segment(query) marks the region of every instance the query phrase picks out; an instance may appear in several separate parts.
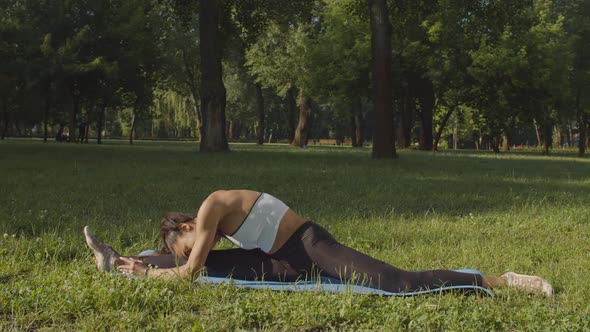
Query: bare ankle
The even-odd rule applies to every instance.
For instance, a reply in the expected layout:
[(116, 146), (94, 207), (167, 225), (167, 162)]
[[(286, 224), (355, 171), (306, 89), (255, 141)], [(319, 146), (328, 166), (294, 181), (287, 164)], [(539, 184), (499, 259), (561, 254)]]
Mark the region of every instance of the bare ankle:
[(483, 276), (482, 279), (482, 286), (486, 288), (502, 288), (507, 286), (507, 280), (505, 277), (501, 276)]

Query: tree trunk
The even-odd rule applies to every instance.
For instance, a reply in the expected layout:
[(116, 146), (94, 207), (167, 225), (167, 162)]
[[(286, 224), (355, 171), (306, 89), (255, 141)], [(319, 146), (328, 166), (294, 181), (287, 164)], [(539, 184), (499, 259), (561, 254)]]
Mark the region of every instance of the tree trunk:
[(443, 132), (447, 124), (450, 117), (456, 108), (454, 106), (450, 108), (449, 108), (443, 118), (439, 128), (436, 133), (435, 140), (434, 139), (433, 149), (434, 151), (438, 151), (438, 146)]
[(261, 146), (264, 142), (265, 126), (265, 119), (264, 100), (262, 90), (260, 83), (256, 83), (257, 106), (258, 112), (257, 136), (257, 144)]
[[(14, 128), (15, 128), (17, 133), (17, 137), (21, 137), (23, 136), (23, 132), (21, 132), (21, 130), (19, 126), (19, 122), (17, 121), (15, 121), (14, 124)], [(23, 131), (26, 131), (24, 127), (23, 125)]]
[(129, 141), (130, 145), (133, 145), (133, 143), (135, 132), (136, 117), (137, 109), (139, 105), (139, 97), (136, 97), (136, 100), (133, 107), (132, 111), (131, 120), (129, 137)]
[(356, 116), (354, 112), (354, 110), (352, 110), (350, 117), (350, 129), (351, 137), (352, 147), (357, 147), (357, 131)]
[(131, 120), (129, 138), (129, 144), (132, 145), (133, 145), (134, 136), (135, 124), (135, 120), (136, 120), (135, 116), (135, 112), (134, 110), (132, 116)]
[(183, 57), (184, 61), (185, 71), (187, 75), (187, 80), (194, 104), (194, 110), (196, 118), (198, 132), (198, 136), (199, 140), (203, 136), (202, 115), (199, 106), (200, 98), (198, 94), (198, 87), (196, 79), (193, 71), (190, 67), (188, 60), (185, 53), (183, 51)]
[(435, 94), (433, 85), (431, 81), (426, 79), (422, 79), (420, 86), (421, 87), (419, 95), (420, 95), (421, 110), (420, 115), (421, 115), (422, 129), (420, 139), (420, 150), (432, 150), (433, 139), (432, 135), (433, 131), (433, 112), (435, 105)]
[(503, 134), (502, 143), (502, 150), (509, 153), (510, 149), (509, 137), (507, 133), (505, 133)]
[(552, 145), (552, 128), (553, 126), (550, 120), (546, 120), (543, 125), (543, 135), (544, 140), (543, 155), (549, 155), (550, 149)]
[(372, 158), (396, 158), (397, 156), (395, 145), (395, 133), (392, 104), (393, 100), (392, 95), (392, 77), (391, 26), (389, 19), (386, 0), (368, 0), (370, 18), (371, 32), (372, 66), (372, 87), (374, 95), (375, 115), (375, 124), (373, 138), (373, 143)]
[(589, 144), (588, 139), (589, 141), (588, 129), (587, 131), (586, 126), (588, 126), (588, 122), (587, 115), (582, 115), (578, 125), (579, 127), (579, 144), (578, 142), (579, 148), (578, 154), (581, 158), (585, 154), (586, 148)]
[(568, 121), (566, 135), (567, 145), (568, 147), (572, 147), (573, 135), (572, 125), (570, 121)]
[(46, 94), (44, 109), (44, 134), (43, 142), (46, 143), (48, 138), (48, 122), (50, 106), (50, 94), (48, 94), (47, 96)]
[(292, 86), (287, 92), (286, 99), (287, 107), (288, 113), (287, 111), (288, 133), (288, 140), (290, 144), (293, 142), (295, 135), (295, 123), (294, 118), (295, 120), (296, 105), (295, 94), (295, 90)]
[(357, 96), (352, 104), (350, 122), (351, 128), (351, 139), (353, 147), (363, 147), (364, 143), (364, 123), (362, 113), (362, 101), (360, 96)]
[(231, 136), (230, 136), (232, 140), (236, 140), (236, 141), (240, 139), (241, 129), (241, 121), (237, 120), (236, 121), (232, 121), (233, 127), (231, 131)]
[(69, 132), (69, 137), (68, 141), (71, 142), (77, 142), (76, 135), (76, 128), (78, 128), (77, 123), (77, 116), (79, 109), (79, 100), (80, 96), (75, 93), (73, 93), (73, 100)]
[(538, 127), (537, 121), (533, 121), (534, 127), (535, 127), (535, 131), (537, 139), (537, 147), (541, 147), (542, 145), (541, 130), (542, 129)]
[(84, 143), (88, 143), (89, 135), (90, 122), (91, 116), (92, 115), (89, 115), (94, 113), (95, 103), (95, 99), (93, 98), (91, 98), (89, 102), (88, 109), (88, 113), (86, 121), (85, 131), (84, 138)]
[(356, 129), (357, 147), (362, 147), (364, 146), (365, 128), (364, 120), (361, 112), (356, 113)]
[(500, 153), (499, 145), (500, 137), (498, 136), (492, 136), (494, 137), (490, 137), (490, 144), (492, 149), (494, 153)]
[(310, 120), (312, 109), (311, 100), (308, 96), (302, 95), (300, 103), (299, 119), (294, 138), (291, 144), (295, 146), (303, 147), (307, 145), (308, 138), (310, 129)]
[(409, 148), (411, 145), (411, 138), (412, 116), (412, 107), (411, 102), (412, 98), (409, 95), (409, 91), (405, 90), (405, 95), (401, 96), (398, 104), (400, 109), (400, 139), (399, 146), (402, 148)]
[(226, 91), (222, 79), (222, 66), (221, 62), (222, 54), (222, 38), (219, 32), (220, 19), (223, 8), (221, 0), (199, 0), (200, 39), (201, 77), (201, 107), (203, 118), (203, 129), (200, 147), (200, 152), (223, 152), (229, 150), (226, 133), (226, 121), (225, 117), (226, 95)]
[(562, 129), (560, 125), (556, 125), (555, 128), (555, 139), (556, 137), (555, 145), (557, 149), (561, 149), (563, 145), (563, 134)]
[(459, 135), (459, 131), (458, 120), (456, 119), (455, 118), (452, 136), (453, 144), (453, 148), (454, 150), (458, 150), (459, 142), (460, 138)]
[(3, 126), (1, 135), (0, 139), (4, 140), (7, 134), (9, 121), (8, 118), (8, 103), (7, 98), (6, 96), (3, 100), (3, 107), (2, 105), (3, 111)]
[(588, 115), (586, 113), (584, 116), (584, 122), (586, 125), (585, 137), (586, 143), (586, 148), (590, 147), (590, 123), (588, 119)]
[(102, 144), (102, 135), (103, 127), (105, 120), (106, 114), (105, 116), (106, 110), (106, 105), (103, 105), (99, 115), (97, 127), (97, 144)]
[(586, 141), (586, 117), (582, 110), (581, 103), (581, 88), (578, 86), (576, 94), (576, 110), (577, 120), (579, 131), (578, 156), (583, 157), (585, 153)]

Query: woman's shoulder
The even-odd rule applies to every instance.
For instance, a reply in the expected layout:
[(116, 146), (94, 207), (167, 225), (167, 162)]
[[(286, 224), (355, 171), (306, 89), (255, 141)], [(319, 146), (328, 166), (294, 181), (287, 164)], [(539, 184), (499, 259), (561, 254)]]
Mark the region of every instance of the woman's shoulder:
[(211, 203), (223, 203), (227, 205), (231, 205), (240, 201), (246, 200), (248, 201), (259, 196), (262, 192), (252, 190), (244, 189), (231, 189), (229, 190), (217, 190), (213, 192), (209, 195), (205, 201), (209, 201)]

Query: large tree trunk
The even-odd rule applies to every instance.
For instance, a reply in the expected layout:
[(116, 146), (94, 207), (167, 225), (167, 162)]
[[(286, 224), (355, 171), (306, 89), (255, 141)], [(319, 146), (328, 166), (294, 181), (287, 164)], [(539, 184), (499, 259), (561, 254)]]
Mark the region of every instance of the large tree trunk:
[(201, 107), (203, 118), (203, 129), (200, 147), (200, 152), (221, 152), (229, 150), (226, 133), (225, 104), (226, 106), (226, 91), (222, 79), (222, 63), (221, 65), (222, 42), (223, 38), (219, 34), (219, 22), (222, 10), (222, 0), (199, 0), (200, 40), (201, 74)]
[(583, 112), (581, 105), (581, 88), (578, 86), (576, 94), (576, 108), (577, 122), (579, 130), (579, 143), (578, 156), (583, 157), (585, 153), (586, 141), (586, 129), (587, 123), (585, 114)]
[(311, 100), (308, 96), (303, 95), (301, 98), (300, 105), (299, 119), (294, 138), (291, 145), (302, 147), (306, 146), (308, 140), (310, 128), (310, 121), (312, 109)]
[(454, 105), (453, 107), (449, 108), (443, 118), (439, 128), (436, 133), (435, 139), (434, 140), (433, 149), (434, 151), (438, 151), (438, 146), (443, 132), (451, 116), (455, 109)]
[(374, 158), (397, 158), (395, 146), (395, 131), (393, 117), (392, 78), (391, 31), (386, 0), (368, 0), (370, 18), (371, 32), (372, 66), (372, 87), (374, 95), (375, 115), (374, 117), (375, 121), (372, 156)]
[(420, 150), (432, 150), (433, 138), (433, 112), (435, 105), (435, 94), (433, 85), (431, 81), (427, 79), (421, 79), (419, 88), (420, 90), (418, 94), (420, 97), (421, 121), (422, 127), (420, 139)]
[(264, 101), (261, 84), (257, 82), (256, 87), (257, 105), (258, 113), (257, 136), (257, 144), (261, 146), (264, 142), (265, 124), (265, 118)]
[(293, 142), (295, 135), (295, 121), (296, 105), (295, 94), (295, 90), (293, 87), (288, 90), (286, 95), (287, 113), (288, 134), (288, 138), (289, 144)]

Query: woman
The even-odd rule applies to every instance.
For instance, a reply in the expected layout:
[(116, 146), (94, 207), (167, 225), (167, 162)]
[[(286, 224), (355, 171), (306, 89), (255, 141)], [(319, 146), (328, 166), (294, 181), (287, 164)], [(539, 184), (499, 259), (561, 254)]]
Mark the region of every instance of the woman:
[[(204, 200), (195, 217), (177, 213), (169, 214), (161, 220), (161, 233), (164, 246), (163, 251), (185, 259), (180, 266), (175, 266), (171, 257), (143, 258), (147, 262), (154, 263), (163, 268), (153, 269), (141, 260), (129, 257), (121, 257), (111, 248), (101, 243), (85, 228), (86, 242), (94, 250), (98, 269), (109, 270), (115, 268), (126, 274), (154, 278), (177, 279), (194, 279), (206, 265), (209, 272), (225, 273), (239, 279), (264, 278), (268, 280), (294, 280), (319, 275), (349, 281), (361, 280), (365, 286), (393, 292), (413, 291), (448, 286), (458, 286), (475, 285), (487, 288), (510, 286), (534, 293), (540, 293), (553, 296), (553, 287), (541, 277), (522, 275), (510, 272), (500, 276), (484, 276), (447, 270), (415, 271), (405, 271), (382, 262), (339, 243), (323, 228), (314, 222), (306, 221), (278, 199), (268, 194), (247, 190), (215, 191)], [(224, 236), (243, 250), (211, 250), (220, 236)]]

